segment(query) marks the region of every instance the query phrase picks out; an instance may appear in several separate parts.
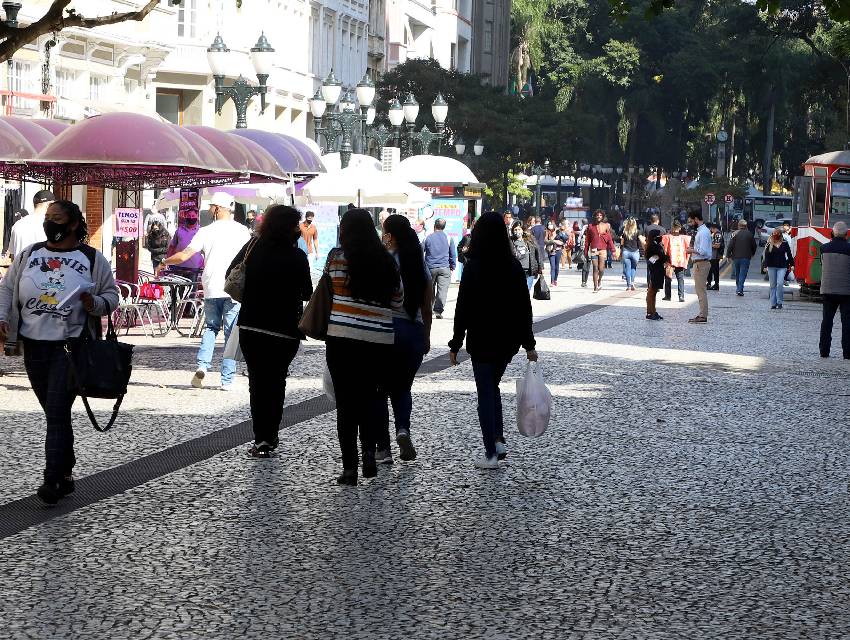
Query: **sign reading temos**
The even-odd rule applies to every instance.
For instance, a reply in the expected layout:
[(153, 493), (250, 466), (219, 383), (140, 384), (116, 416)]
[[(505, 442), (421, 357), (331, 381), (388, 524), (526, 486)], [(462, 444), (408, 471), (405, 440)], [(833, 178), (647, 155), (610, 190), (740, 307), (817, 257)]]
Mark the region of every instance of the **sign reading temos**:
[(710, 192), (705, 194), (704, 198), (704, 202), (710, 206), (714, 204), (715, 204), (716, 200), (715, 194)]
[(115, 236), (126, 238), (138, 238), (141, 224), (142, 212), (140, 209), (132, 208), (117, 208), (114, 210), (115, 228)]

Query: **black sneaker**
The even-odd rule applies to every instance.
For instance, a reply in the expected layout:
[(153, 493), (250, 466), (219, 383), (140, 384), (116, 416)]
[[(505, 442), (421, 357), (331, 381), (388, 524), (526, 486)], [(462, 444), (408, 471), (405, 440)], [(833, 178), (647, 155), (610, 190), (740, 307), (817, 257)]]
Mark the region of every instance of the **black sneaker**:
[(662, 297), (662, 300), (665, 301), (670, 301), (673, 299), (670, 297)]
[(341, 485), (356, 486), (357, 484), (357, 469), (353, 470), (344, 470), (342, 474), (337, 478), (337, 484)]
[(49, 482), (45, 481), (39, 488), (36, 494), (41, 503), (46, 506), (55, 506), (58, 502), (60, 498), (64, 497), (57, 482)]
[(657, 312), (653, 314), (651, 318), (653, 320), (663, 320), (663, 317), (659, 314)]
[(248, 451), (248, 455), (254, 458), (270, 458), (274, 449), (268, 442), (264, 441), (259, 443), (255, 443)]
[(417, 454), (408, 431), (405, 428), (397, 432), (396, 440), (400, 451), (400, 458), (404, 461), (412, 461), (416, 459)]
[(69, 475), (59, 480), (58, 485), (58, 489), (61, 495), (60, 497), (65, 497), (75, 492), (75, 483), (74, 478), (70, 475)]
[(388, 449), (384, 450), (377, 450), (375, 456), (375, 460), (376, 464), (380, 464), (393, 465), (393, 457), (391, 451)]

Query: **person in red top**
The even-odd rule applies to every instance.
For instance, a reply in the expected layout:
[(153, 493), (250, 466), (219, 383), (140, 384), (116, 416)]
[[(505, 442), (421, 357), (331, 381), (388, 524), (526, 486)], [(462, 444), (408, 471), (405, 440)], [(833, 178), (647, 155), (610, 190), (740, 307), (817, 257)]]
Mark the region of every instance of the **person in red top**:
[(312, 211), (305, 212), (305, 220), (299, 224), (301, 236), (307, 247), (307, 256), (311, 271), (315, 270), (318, 253), (318, 231), (316, 227), (313, 223), (314, 215)]
[(601, 210), (597, 210), (594, 214), (594, 222), (586, 229), (587, 241), (585, 245), (585, 255), (593, 266), (593, 276), (594, 292), (600, 291), (602, 277), (604, 273), (606, 260), (609, 254), (613, 256), (616, 252), (610, 226), (605, 219), (605, 213)]
[[(673, 272), (677, 280), (678, 298), (680, 302), (684, 302), (685, 298), (684, 287), (684, 272), (688, 265), (689, 258), (687, 252), (691, 237), (682, 233), (682, 225), (678, 220), (674, 220), (671, 227), (671, 233), (662, 236), (662, 242), (665, 254), (669, 257), (669, 261)], [(671, 300), (672, 277), (665, 275), (663, 300)]]

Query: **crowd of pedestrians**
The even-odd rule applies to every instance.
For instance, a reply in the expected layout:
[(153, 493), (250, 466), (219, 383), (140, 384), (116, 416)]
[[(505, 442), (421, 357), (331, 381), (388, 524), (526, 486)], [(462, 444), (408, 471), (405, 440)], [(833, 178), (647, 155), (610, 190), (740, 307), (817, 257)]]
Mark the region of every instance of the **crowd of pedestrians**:
[[(450, 364), (457, 365), (465, 343), (475, 381), (483, 454), (474, 464), (480, 469), (495, 469), (508, 453), (499, 385), (512, 358), (523, 348), (529, 361), (537, 361), (529, 291), (548, 266), (551, 285), (557, 286), (561, 268), (581, 267), (584, 287), (591, 272), (595, 293), (601, 290), (608, 259), (622, 257), (626, 291), (634, 291), (637, 268), (642, 254), (647, 268), (646, 319), (662, 320), (655, 303), (660, 292), (671, 301), (674, 278), (679, 301), (685, 301), (685, 270), (692, 271), (700, 312), (688, 322), (704, 325), (708, 320), (708, 291), (719, 287), (719, 261), (724, 255), (736, 265), (736, 293), (741, 296), (757, 243), (744, 222), (728, 243), (715, 225), (710, 230), (697, 210), (688, 214), (689, 235), (677, 219), (668, 233), (655, 215), (642, 231), (634, 218), (626, 218), (618, 237), (602, 210), (594, 213), (592, 224), (531, 220), (524, 222), (492, 212), (483, 214), (457, 246), (446, 233), (446, 220), (436, 219), (433, 232), (421, 241), (407, 217), (393, 213), (383, 217), (377, 234), (371, 212), (351, 206), (340, 219), (338, 245), (329, 253), (315, 291), (311, 270), (317, 263), (318, 233), (309, 212), (303, 221), (298, 209), (275, 204), (257, 218), (254, 232), (233, 220), (233, 198), (217, 192), (210, 206), (213, 223), (198, 230), (196, 220), (185, 223), (193, 231), (179, 249), (167, 230), (155, 221), (147, 230), (148, 248), (158, 255), (157, 271), (202, 255), (205, 324), (191, 386), (202, 387), (213, 358), (217, 335), (223, 331), (226, 343), (235, 329), (247, 370), (254, 440), (247, 453), (254, 458), (269, 458), (279, 445), (278, 430), (283, 418), (287, 376), (305, 335), (300, 326), (305, 302), (321, 292), (327, 295), (326, 365), (336, 402), (337, 432), (342, 463), (337, 483), (349, 486), (376, 475), (378, 464), (393, 464), (389, 409), (394, 414), (395, 438), (401, 461), (415, 460), (412, 384), (431, 345), (432, 320), (443, 317), (453, 272), (463, 264), (449, 345)], [(45, 477), (36, 494), (49, 505), (75, 490), (72, 472), (75, 463), (71, 409), (76, 394), (69, 389), (66, 347), (87, 336), (100, 337), (101, 319), (116, 310), (118, 294), (108, 259), (86, 244), (87, 226), (78, 206), (42, 190), (34, 197), (34, 215), (42, 215), (41, 234), (22, 226), (15, 238), (30, 230), (34, 242), (15, 245), (12, 266), (0, 285), (0, 337), (9, 355), (23, 349), (26, 372), (46, 416)], [(841, 312), (843, 357), (850, 358), (850, 248), (844, 223), (834, 226), (832, 241), (822, 245), (822, 293), (824, 298), (819, 355), (829, 357), (834, 314)], [(783, 286), (794, 257), (784, 229), (776, 228), (769, 239), (763, 257), (769, 280), (771, 309), (783, 309)], [(228, 294), (225, 282), (238, 265), (244, 282), (239, 303)], [(230, 357), (221, 359), (221, 388), (231, 389), (237, 364)], [(76, 286), (81, 291), (76, 304), (59, 305), (58, 296)], [(276, 279), (273, 309), (268, 296), (269, 273), (287, 275)], [(74, 265), (68, 275), (60, 269), (61, 264)]]

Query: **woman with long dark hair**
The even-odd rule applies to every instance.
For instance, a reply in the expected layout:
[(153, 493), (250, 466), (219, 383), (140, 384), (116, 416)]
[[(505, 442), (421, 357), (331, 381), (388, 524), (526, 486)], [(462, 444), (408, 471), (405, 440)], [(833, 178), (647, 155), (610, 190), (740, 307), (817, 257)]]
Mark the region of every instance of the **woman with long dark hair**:
[(243, 263), (244, 286), (241, 306), (237, 323), (239, 327), (239, 343), (248, 369), (250, 404), (255, 442), (247, 454), (257, 458), (268, 458), (278, 445), (278, 430), (282, 419), (288, 370), (305, 336), (298, 328), (303, 309), (303, 301), (309, 300), (313, 289), (307, 257), (295, 244), (300, 235), (300, 213), (292, 207), (275, 204), (266, 210), (257, 237), (251, 239), (236, 256), (227, 272)]
[(424, 356), (430, 349), (431, 313), (431, 298), (430, 275), (425, 265), (423, 254), (418, 238), (407, 217), (397, 214), (391, 214), (383, 221), (383, 242), (398, 263), (404, 291), (404, 304), (402, 309), (394, 312), (393, 323), (395, 336), (390, 365), (386, 370), (380, 389), (379, 416), (376, 434), (376, 463), (393, 464), (390, 448), (388, 397), (392, 405), (395, 418), (396, 439), (402, 460), (411, 461), (417, 457), (410, 435), (412, 404), (411, 387)]
[(343, 460), (343, 474), (336, 480), (339, 484), (356, 485), (358, 473), (357, 439), (359, 430), (362, 452), (363, 477), (377, 476), (374, 428), (379, 397), (378, 387), (382, 373), (389, 366), (394, 340), (393, 313), (403, 309), (404, 294), (396, 261), (383, 245), (375, 230), (371, 214), (363, 209), (351, 208), (342, 216), (339, 229), (339, 248), (330, 253), (325, 270), (332, 280), (332, 304), (326, 343), (326, 359), (333, 383), (337, 408), (337, 429)]
[(46, 429), (44, 481), (37, 491), (38, 498), (46, 505), (54, 505), (62, 498), (73, 492), (75, 487), (72, 471), (76, 463), (71, 409), (77, 395), (69, 387), (69, 364), (65, 349), (76, 350), (83, 333), (98, 339), (102, 330), (101, 317), (109, 314), (117, 307), (119, 298), (109, 262), (102, 254), (85, 243), (88, 233), (86, 222), (80, 208), (73, 202), (58, 199), (49, 205), (44, 218), (43, 226), (47, 241), (31, 245), (16, 255), (10, 269), (0, 284), (0, 344), (5, 343), (6, 354), (16, 354), (19, 340), (24, 346), (24, 363), (27, 375), (45, 415)]
[(508, 365), (521, 346), (525, 349), (529, 360), (536, 361), (535, 341), (532, 329), (532, 310), (524, 270), (514, 256), (511, 242), (505, 237), (503, 220), (494, 212), (487, 212), (478, 220), (472, 232), (468, 257), (461, 280), (455, 312), (453, 339), (449, 343), (451, 364), (458, 365), (457, 354), (466, 339), (466, 349), (470, 356), (478, 394), (478, 413), (486, 456), (475, 463), (480, 469), (494, 469), (498, 467), (498, 460), (506, 458), (507, 450), (503, 430), (503, 416), (499, 384)]

